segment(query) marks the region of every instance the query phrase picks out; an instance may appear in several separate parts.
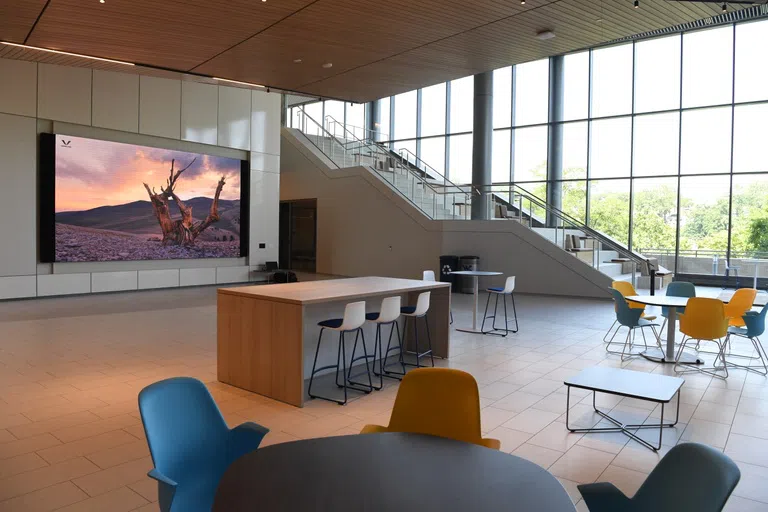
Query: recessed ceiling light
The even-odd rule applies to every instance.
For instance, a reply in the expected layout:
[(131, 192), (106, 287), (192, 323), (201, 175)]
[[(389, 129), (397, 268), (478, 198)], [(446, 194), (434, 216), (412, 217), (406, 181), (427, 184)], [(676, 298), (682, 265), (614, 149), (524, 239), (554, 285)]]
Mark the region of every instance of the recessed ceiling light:
[(301, 63), (302, 61), (301, 57), (293, 60), (294, 63)]
[(322, 64), (322, 67), (327, 69), (332, 67), (334, 65), (330, 62)]
[(105, 3), (105, 0), (99, 0), (100, 3), (103, 4)]
[(635, 9), (638, 9), (639, 7), (639, 0), (634, 0), (634, 3), (633, 4)]

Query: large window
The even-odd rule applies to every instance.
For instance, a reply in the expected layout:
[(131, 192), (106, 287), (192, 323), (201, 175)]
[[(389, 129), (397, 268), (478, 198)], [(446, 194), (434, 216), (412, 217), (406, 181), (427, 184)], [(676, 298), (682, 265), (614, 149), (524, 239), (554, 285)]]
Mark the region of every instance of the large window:
[[(562, 56), (562, 119), (550, 120), (550, 69), (559, 70), (547, 58), (494, 70), (492, 179), (497, 196), (508, 199), (514, 184), (546, 200), (548, 189), (560, 195), (560, 209), (644, 255), (656, 257), (661, 265), (681, 275), (724, 276), (728, 261), (747, 277), (757, 270), (760, 277), (768, 280), (768, 162), (764, 148), (768, 124), (768, 61), (763, 55), (768, 42), (768, 19), (723, 25), (572, 53)], [(394, 148), (417, 152), (423, 163), (457, 183), (472, 183), (474, 77), (470, 76), (395, 96), (391, 123), (389, 97), (381, 101), (383, 139)], [(305, 107), (321, 123), (324, 115), (336, 115), (337, 102), (327, 102)], [(359, 106), (346, 106), (347, 124), (358, 122), (365, 116)], [(546, 223), (543, 212), (533, 209), (534, 216)], [(294, 106), (291, 123), (298, 125)]]
[(514, 99), (513, 122), (514, 126), (522, 126), (548, 122), (549, 59), (544, 59), (516, 66), (514, 76)]

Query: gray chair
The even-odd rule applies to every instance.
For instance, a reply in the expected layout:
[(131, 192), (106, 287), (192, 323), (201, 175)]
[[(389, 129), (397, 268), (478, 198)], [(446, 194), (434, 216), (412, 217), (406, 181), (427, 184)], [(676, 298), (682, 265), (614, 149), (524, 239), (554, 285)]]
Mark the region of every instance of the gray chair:
[(663, 512), (695, 511), (700, 512), (720, 512), (740, 479), (740, 472), (736, 464), (728, 457), (721, 452), (704, 445), (693, 443), (683, 443), (674, 447), (665, 455), (631, 499), (612, 484), (605, 482), (579, 485), (578, 488), (590, 512), (642, 512), (646, 511)]

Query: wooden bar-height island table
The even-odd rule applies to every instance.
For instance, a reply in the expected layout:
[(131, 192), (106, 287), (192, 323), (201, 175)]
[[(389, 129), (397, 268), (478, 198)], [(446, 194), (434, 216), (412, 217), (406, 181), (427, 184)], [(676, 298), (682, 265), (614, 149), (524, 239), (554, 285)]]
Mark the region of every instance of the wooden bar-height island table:
[[(217, 313), (217, 372), (219, 381), (300, 407), (306, 396), (304, 382), (309, 378), (320, 329), (316, 323), (332, 318), (342, 318), (346, 303), (365, 300), (367, 312), (379, 311), (383, 297), (402, 296), (402, 306), (415, 305), (420, 292), (431, 291), (428, 319), (434, 357), (449, 357), (449, 341), (450, 283), (379, 277), (361, 277), (280, 284), (222, 288), (218, 290)], [(338, 339), (329, 337), (322, 345), (318, 359), (318, 367), (336, 363)], [(373, 350), (375, 326), (365, 323), (364, 332), (369, 355)], [(413, 322), (409, 322), (408, 333), (403, 333), (406, 349), (413, 349)], [(421, 347), (425, 347), (424, 327), (419, 319)], [(396, 362), (397, 358), (394, 351), (389, 361)]]

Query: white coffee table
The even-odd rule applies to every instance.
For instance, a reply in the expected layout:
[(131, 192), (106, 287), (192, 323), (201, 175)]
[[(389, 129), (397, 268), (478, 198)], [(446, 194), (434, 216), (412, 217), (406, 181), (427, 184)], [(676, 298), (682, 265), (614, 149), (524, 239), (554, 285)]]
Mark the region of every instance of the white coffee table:
[(478, 297), (479, 293), (478, 286), (478, 281), (479, 277), (497, 276), (502, 274), (501, 272), (491, 271), (453, 271), (448, 274), (454, 275), (471, 276), (473, 279), (473, 293), (474, 297), (473, 318), (472, 329), (461, 328), (457, 329), (458, 331), (479, 334), (484, 334), (482, 330), (477, 329), (478, 303)]
[[(572, 433), (595, 433), (620, 432), (654, 451), (661, 449), (662, 445), (663, 428), (673, 427), (679, 422), (680, 390), (685, 381), (681, 378), (616, 368), (592, 367), (583, 370), (577, 375), (563, 381), (567, 388), (566, 413), (566, 428)], [(625, 424), (597, 408), (595, 398), (596, 392), (610, 394), (653, 402), (661, 405), (660, 418), (659, 423)], [(593, 397), (593, 409), (598, 415), (612, 423), (614, 427), (571, 428), (569, 419), (571, 387), (592, 391)], [(659, 428), (659, 443), (655, 446), (636, 434), (638, 429)], [(665, 407), (677, 394), (677, 409), (675, 421), (671, 423), (664, 423)]]

